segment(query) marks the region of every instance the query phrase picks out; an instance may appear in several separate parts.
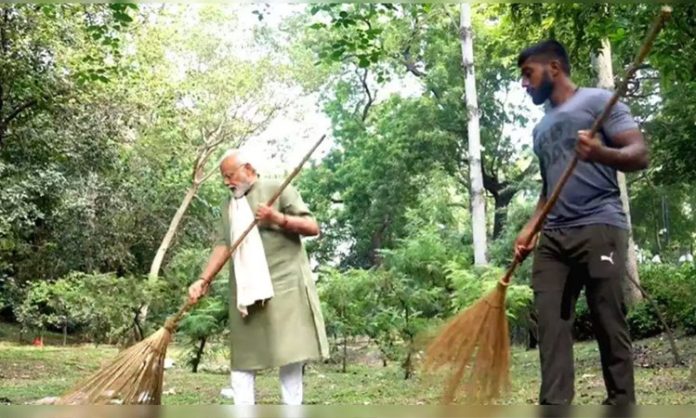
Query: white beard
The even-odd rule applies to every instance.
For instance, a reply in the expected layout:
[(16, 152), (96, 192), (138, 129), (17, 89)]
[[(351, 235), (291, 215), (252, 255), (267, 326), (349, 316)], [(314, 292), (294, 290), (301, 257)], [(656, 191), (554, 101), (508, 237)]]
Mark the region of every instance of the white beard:
[(243, 183), (238, 186), (234, 188), (231, 190), (234, 197), (234, 198), (238, 199), (244, 196), (251, 187), (253, 183)]

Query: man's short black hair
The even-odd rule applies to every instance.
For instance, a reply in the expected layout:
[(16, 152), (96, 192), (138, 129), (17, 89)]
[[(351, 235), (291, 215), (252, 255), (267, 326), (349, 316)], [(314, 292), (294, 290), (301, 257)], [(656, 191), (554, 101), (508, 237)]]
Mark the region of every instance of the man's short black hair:
[(541, 58), (546, 61), (556, 59), (560, 62), (562, 70), (569, 76), (571, 72), (570, 62), (564, 46), (559, 42), (555, 40), (546, 40), (531, 46), (525, 49), (519, 54), (518, 61), (518, 67), (522, 67), (525, 61), (532, 57)]

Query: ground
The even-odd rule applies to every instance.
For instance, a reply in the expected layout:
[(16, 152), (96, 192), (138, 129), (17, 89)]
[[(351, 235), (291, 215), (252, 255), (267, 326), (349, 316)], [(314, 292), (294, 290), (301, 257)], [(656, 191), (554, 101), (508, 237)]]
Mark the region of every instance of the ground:
[[(95, 371), (100, 365), (113, 359), (118, 350), (114, 347), (77, 344), (62, 346), (62, 337), (46, 338), (50, 344), (42, 347), (18, 344), (16, 338), (8, 338), (11, 332), (6, 331), (0, 334), (0, 404), (24, 404), (44, 397), (60, 395), (84, 377)], [(346, 374), (341, 372), (340, 364), (311, 364), (306, 368), (305, 385), (305, 403), (310, 404), (397, 405), (438, 403), (440, 391), (438, 387), (416, 377), (405, 381), (397, 363), (382, 367), (369, 347), (356, 343)], [(657, 405), (696, 404), (696, 385), (689, 381), (689, 368), (685, 366), (673, 367), (668, 342), (660, 337), (635, 342), (637, 395), (640, 403)], [(226, 371), (224, 350), (217, 350), (208, 357), (200, 372), (195, 374), (183, 364), (183, 349), (175, 344), (170, 347), (169, 354), (177, 364), (165, 372), (164, 404), (217, 404), (232, 403), (219, 395), (220, 389), (228, 385), (229, 376)], [(576, 404), (599, 404), (605, 396), (597, 348), (593, 342), (576, 343)], [(538, 351), (514, 347), (512, 363), (512, 388), (502, 402), (508, 404), (530, 404), (536, 401), (539, 384)], [(257, 402), (269, 404), (279, 403), (279, 387), (276, 373), (264, 372), (258, 378)], [(696, 337), (679, 339), (678, 344), (684, 358), (691, 361), (696, 358)]]

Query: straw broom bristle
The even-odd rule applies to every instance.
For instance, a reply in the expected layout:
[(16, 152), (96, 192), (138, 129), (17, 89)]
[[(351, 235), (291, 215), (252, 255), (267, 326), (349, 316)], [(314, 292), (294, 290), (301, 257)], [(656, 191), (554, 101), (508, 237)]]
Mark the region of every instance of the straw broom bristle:
[(462, 384), (461, 392), (469, 402), (484, 402), (496, 399), (509, 387), (509, 361), (510, 351), (507, 320), (505, 312), (505, 298), (507, 286), (499, 282), (494, 290), (452, 319), (435, 338), (425, 351), (424, 366), (426, 371), (431, 372), (444, 368), (449, 375), (446, 379), (442, 402), (451, 403), (459, 392)]
[(57, 400), (56, 404), (61, 405), (92, 404), (142, 404), (159, 405), (161, 401), (164, 359), (172, 333), (168, 327), (163, 327), (148, 338), (119, 353), (114, 360), (80, 383), (67, 394)]

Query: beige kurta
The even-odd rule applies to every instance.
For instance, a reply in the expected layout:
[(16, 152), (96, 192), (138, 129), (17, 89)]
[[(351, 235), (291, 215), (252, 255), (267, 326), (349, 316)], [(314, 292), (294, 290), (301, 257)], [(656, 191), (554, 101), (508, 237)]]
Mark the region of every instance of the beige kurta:
[[(249, 316), (242, 318), (237, 308), (234, 268), (230, 268), (230, 288), (231, 366), (233, 370), (255, 370), (282, 366), (290, 363), (329, 358), (329, 349), (319, 299), (304, 246), (298, 234), (285, 231), (274, 225), (258, 225), (273, 285), (274, 297), (262, 304), (258, 302), (248, 308)], [(297, 191), (289, 185), (274, 204), (274, 208), (287, 215), (313, 217)], [(259, 178), (246, 196), (254, 214), (259, 205), (268, 201), (279, 187), (282, 181)], [(228, 210), (229, 198), (224, 204), (219, 244), (230, 245)]]

